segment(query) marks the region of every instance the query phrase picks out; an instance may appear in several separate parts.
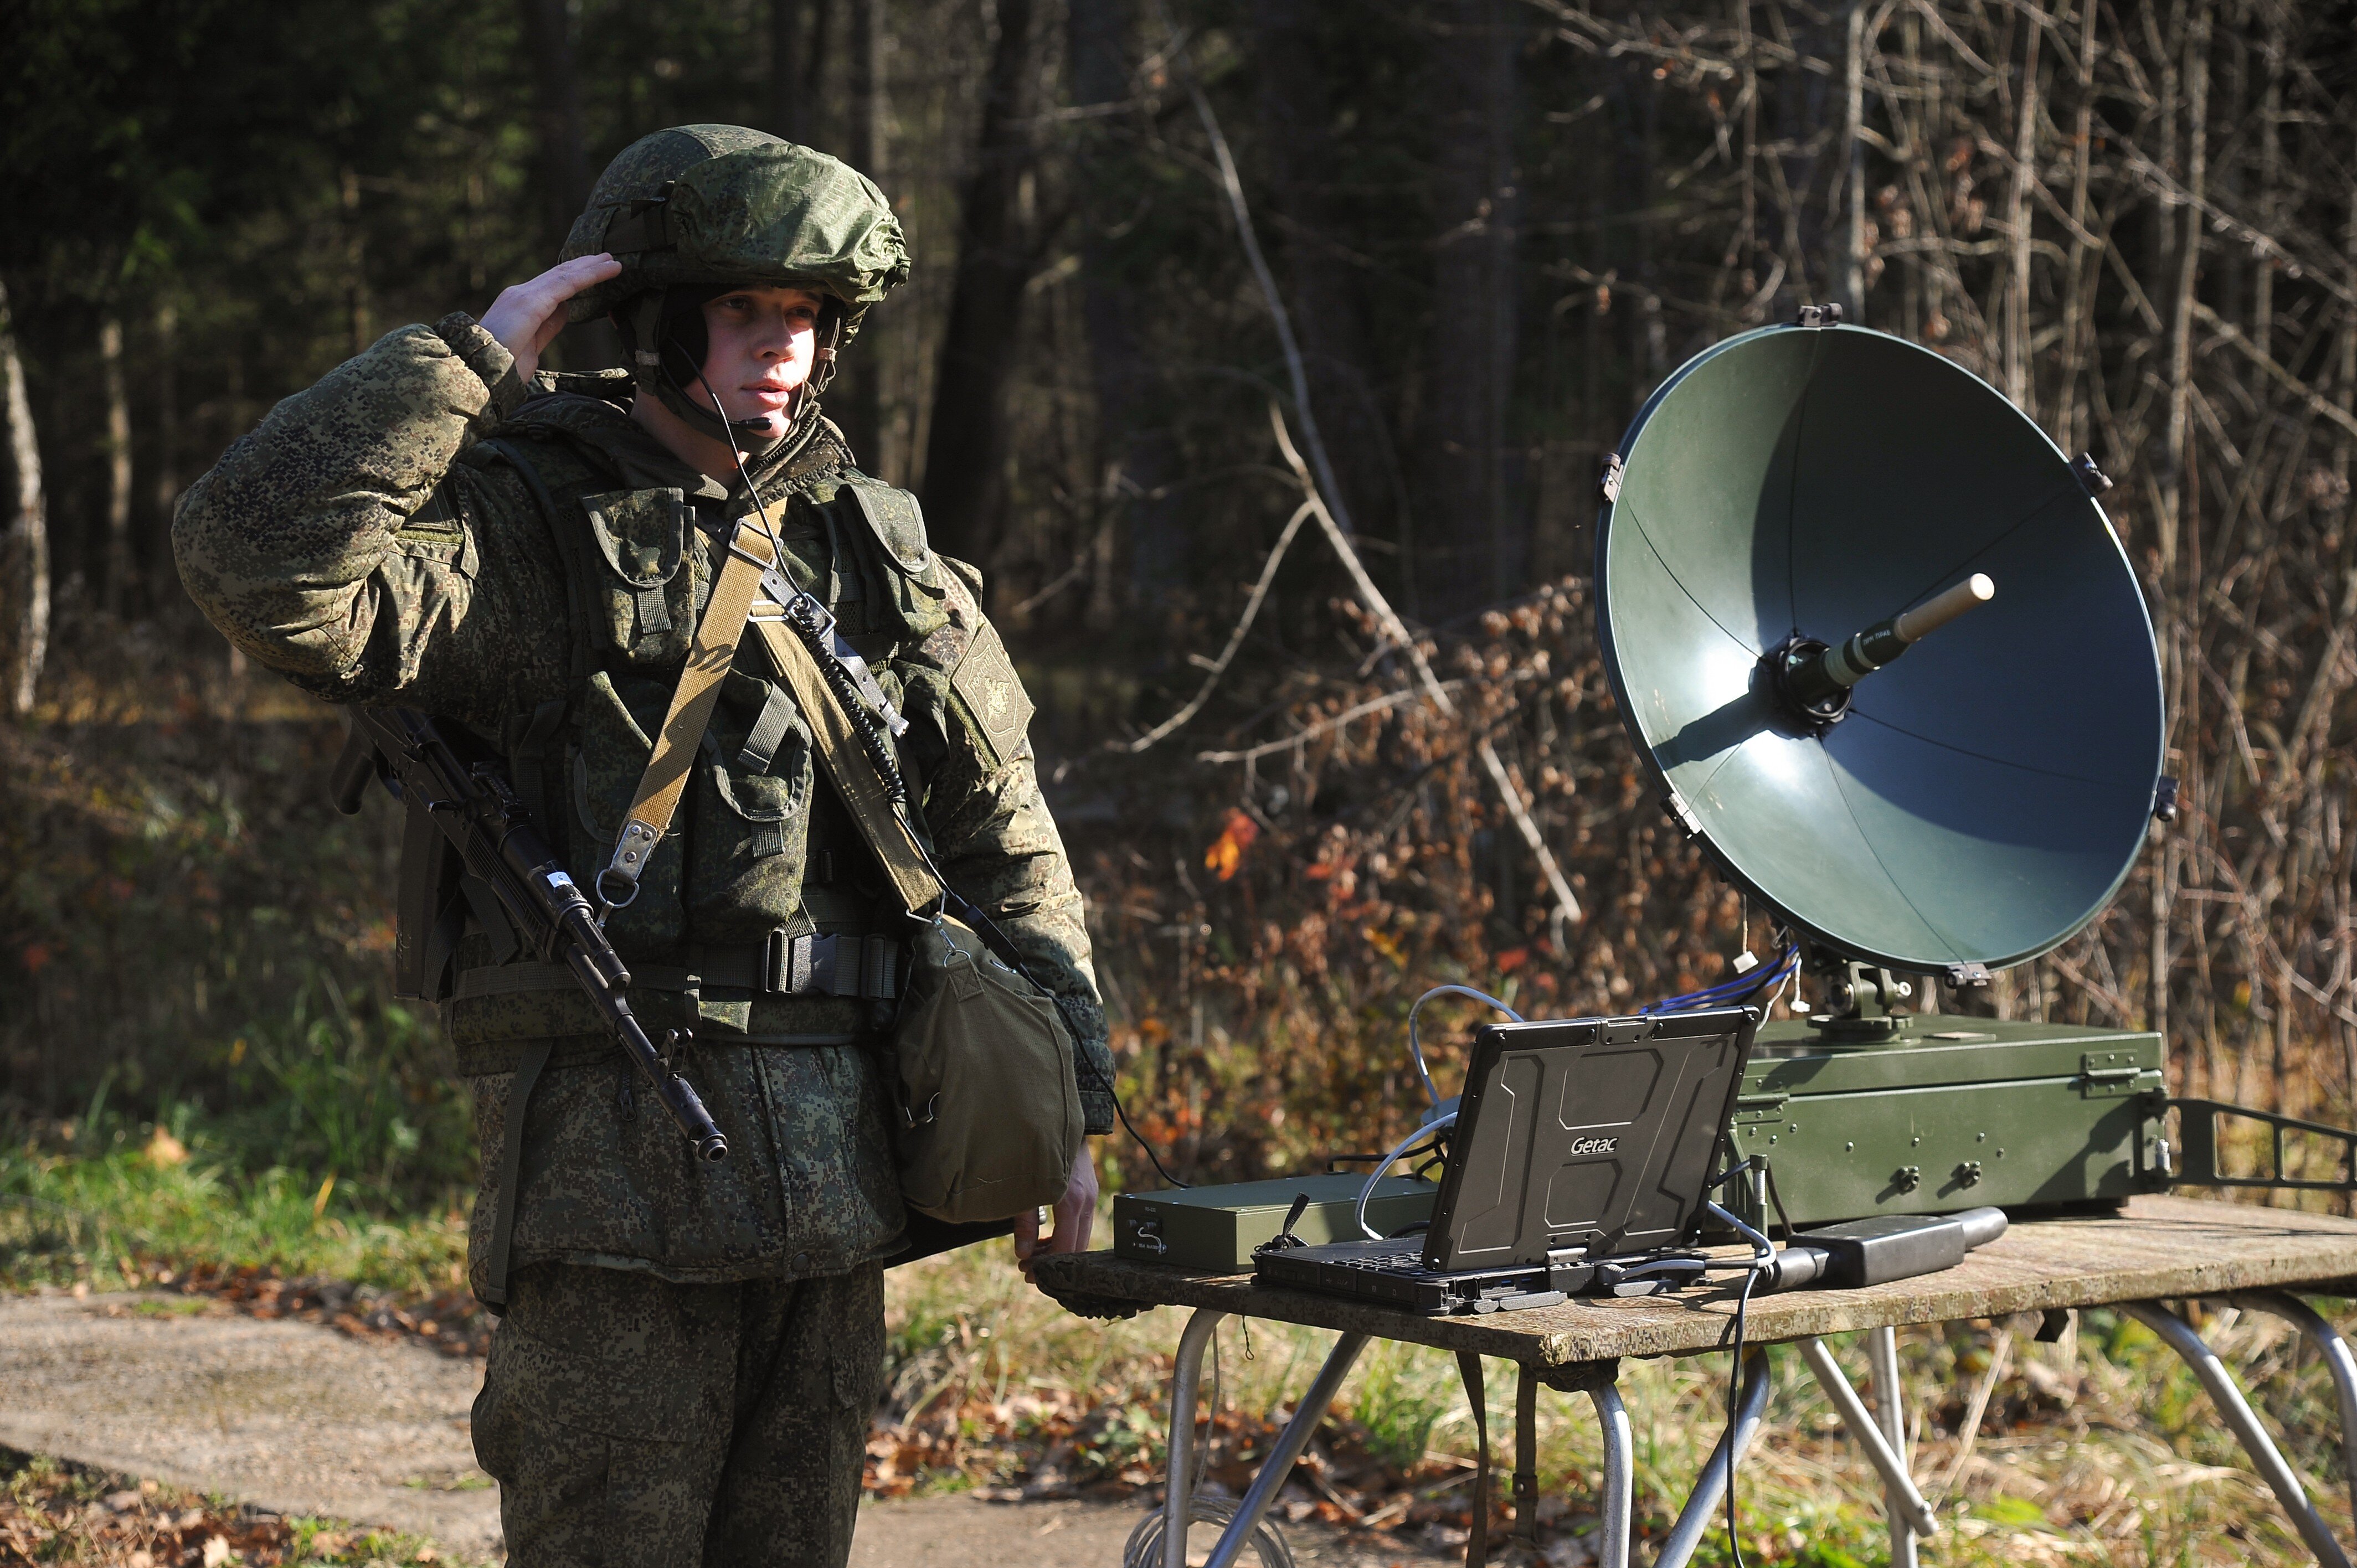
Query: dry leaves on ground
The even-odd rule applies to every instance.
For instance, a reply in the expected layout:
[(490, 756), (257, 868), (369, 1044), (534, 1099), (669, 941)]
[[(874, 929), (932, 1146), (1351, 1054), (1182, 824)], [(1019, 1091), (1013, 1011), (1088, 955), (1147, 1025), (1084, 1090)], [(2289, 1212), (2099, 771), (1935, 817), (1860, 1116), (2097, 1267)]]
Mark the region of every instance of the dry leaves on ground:
[(147, 1280), (157, 1287), (207, 1299), (245, 1315), (267, 1318), (289, 1318), (322, 1324), (358, 1337), (418, 1339), (449, 1355), (486, 1357), (495, 1320), (463, 1289), (420, 1299), (405, 1298), (386, 1291), (317, 1275), (289, 1279), (252, 1264), (234, 1268), (199, 1263), (183, 1273), (164, 1265), (143, 1271)]
[(85, 1564), (116, 1568), (291, 1568), (295, 1565), (371, 1564), (437, 1565), (443, 1561), (434, 1547), (406, 1538), (300, 1520), (212, 1499), (192, 1491), (0, 1449), (0, 1568), (36, 1564)]

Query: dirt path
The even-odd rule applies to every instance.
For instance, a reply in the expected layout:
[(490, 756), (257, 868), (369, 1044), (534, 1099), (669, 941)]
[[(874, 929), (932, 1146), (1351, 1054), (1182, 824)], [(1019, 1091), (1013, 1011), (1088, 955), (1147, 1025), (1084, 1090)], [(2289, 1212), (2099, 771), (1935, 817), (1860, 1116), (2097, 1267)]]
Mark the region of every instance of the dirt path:
[[(148, 1293), (78, 1298), (59, 1294), (0, 1298), (0, 1444), (226, 1495), (280, 1513), (325, 1515), (423, 1534), (465, 1558), (496, 1561), (500, 1538), (496, 1487), (475, 1467), (467, 1423), (480, 1366), (414, 1345), (358, 1339), (313, 1324), (251, 1318), (192, 1297)], [(1116, 1568), (1143, 1504), (1075, 1501), (1000, 1505), (942, 1496), (865, 1508), (852, 1560), (856, 1568), (991, 1568), (1017, 1562), (1037, 1568)], [(1286, 1529), (1301, 1568), (1422, 1568), (1453, 1560), (1304, 1524)]]

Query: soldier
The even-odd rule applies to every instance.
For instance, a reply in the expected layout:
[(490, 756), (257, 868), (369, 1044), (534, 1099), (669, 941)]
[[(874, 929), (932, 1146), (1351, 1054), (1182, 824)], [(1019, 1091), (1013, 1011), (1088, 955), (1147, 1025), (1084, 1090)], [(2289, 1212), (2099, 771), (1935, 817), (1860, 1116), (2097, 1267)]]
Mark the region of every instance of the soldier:
[[(232, 642), (305, 689), (337, 703), (407, 704), (471, 729), (507, 757), (519, 791), (585, 887), (608, 862), (737, 521), (755, 507), (737, 462), (771, 509), (790, 577), (823, 598), (911, 726), (899, 743), (918, 832), (951, 884), (1006, 929), (1071, 1026), (1087, 1130), (1111, 1130), (1110, 1058), (1078, 892), (1035, 778), (1024, 693), (979, 605), (979, 575), (927, 549), (915, 499), (862, 474), (816, 399), (864, 315), (908, 274), (900, 229), (875, 185), (833, 158), (737, 126), (694, 125), (659, 132), (628, 147), (603, 174), (555, 268), (501, 294), (479, 323), (463, 313), (395, 331), (275, 409), (187, 494), (173, 535), (188, 591)], [(849, 1552), (866, 1434), (884, 1374), (881, 1267), (904, 1233), (876, 1047), (892, 1016), (891, 979), (824, 957), (906, 925), (850, 813), (814, 766), (813, 731), (783, 686), (740, 655), (702, 741), (678, 822), (607, 928), (635, 975), (631, 999), (653, 1030), (693, 1026), (692, 1075), (734, 1150), (722, 1165), (700, 1165), (603, 1036), (563, 972), (516, 953), (494, 911), (449, 927), (447, 1030), (473, 1092), (485, 1168), (469, 1242), (470, 1284), (501, 1316), (473, 1423), (478, 1457), (498, 1481), (511, 1564), (842, 1564)], [(620, 329), (630, 368), (587, 376), (534, 374), (562, 325), (604, 315)], [(1085, 1144), (1046, 1239), (1035, 1215), (1017, 1222), (1017, 1258), (1085, 1246), (1098, 1187)]]

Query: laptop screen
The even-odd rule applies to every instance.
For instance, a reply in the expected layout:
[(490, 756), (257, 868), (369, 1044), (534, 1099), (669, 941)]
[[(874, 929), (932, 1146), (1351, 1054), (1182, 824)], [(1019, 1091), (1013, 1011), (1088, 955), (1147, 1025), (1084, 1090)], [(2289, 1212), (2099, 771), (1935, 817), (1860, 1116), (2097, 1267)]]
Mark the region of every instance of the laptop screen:
[(1690, 1243), (1698, 1233), (1706, 1195), (1760, 1017), (1749, 1006), (1642, 1017), (1556, 1020), (1489, 1026), (1480, 1031), (1424, 1255), (1425, 1266), (1441, 1271), (1544, 1264), (1551, 1251), (1585, 1248), (1590, 1259)]

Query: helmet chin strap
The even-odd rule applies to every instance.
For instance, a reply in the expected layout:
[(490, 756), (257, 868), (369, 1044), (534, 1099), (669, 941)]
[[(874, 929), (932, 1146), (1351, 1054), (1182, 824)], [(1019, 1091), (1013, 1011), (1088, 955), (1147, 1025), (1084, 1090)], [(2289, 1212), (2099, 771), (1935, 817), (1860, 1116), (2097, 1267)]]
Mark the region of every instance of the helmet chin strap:
[[(649, 293), (632, 308), (629, 334), (640, 384), (650, 389), (667, 408), (702, 434), (727, 444), (734, 451), (741, 443), (756, 459), (769, 456), (795, 434), (803, 414), (813, 407), (814, 388), (807, 381), (798, 392), (790, 413), (731, 421), (709, 382), (703, 382), (711, 400), (710, 407), (701, 405), (673, 374), (665, 348), (661, 293)], [(780, 421), (773, 434), (771, 420)]]

